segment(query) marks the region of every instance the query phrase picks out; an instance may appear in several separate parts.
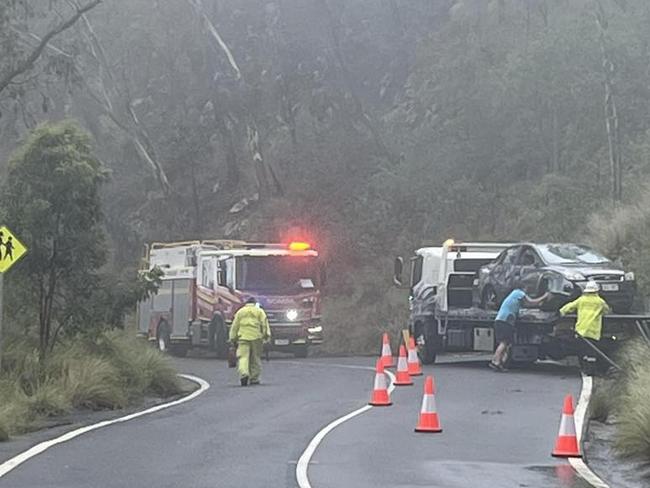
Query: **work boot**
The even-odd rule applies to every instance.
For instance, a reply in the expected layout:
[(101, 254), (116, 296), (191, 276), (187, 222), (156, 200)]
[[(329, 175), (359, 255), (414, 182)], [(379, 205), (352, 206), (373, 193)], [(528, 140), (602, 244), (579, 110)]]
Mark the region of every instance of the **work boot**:
[(258, 385), (260, 384), (260, 380), (258, 379), (251, 379), (250, 381), (250, 385)]
[(240, 380), (241, 386), (248, 386), (249, 382), (249, 380), (248, 376), (242, 376)]

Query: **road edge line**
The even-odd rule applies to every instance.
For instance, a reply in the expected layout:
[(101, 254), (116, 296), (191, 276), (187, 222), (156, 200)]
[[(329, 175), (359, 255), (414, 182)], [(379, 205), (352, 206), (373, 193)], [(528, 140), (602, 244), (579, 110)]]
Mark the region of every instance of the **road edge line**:
[[(309, 464), (318, 447), (328, 434), (336, 428), (346, 422), (372, 409), (372, 405), (366, 405), (332, 421), (318, 432), (310, 441), (300, 457), (296, 465), (296, 478), (299, 488), (312, 488), (308, 475)], [(375, 368), (365, 366), (343, 365), (327, 365), (327, 367), (343, 367), (353, 369), (375, 370)], [(395, 375), (386, 369), (385, 373), (390, 377), (389, 394), (393, 392), (395, 388)]]
[[(593, 377), (582, 374), (582, 387), (575, 413), (576, 432), (578, 441), (582, 451), (582, 439), (587, 430), (588, 422), (586, 418), (589, 404), (590, 403), (593, 387)], [(569, 458), (569, 463), (578, 474), (582, 478), (595, 488), (610, 488), (608, 484), (604, 482), (601, 478), (592, 471), (582, 458)]]
[(20, 465), (54, 446), (68, 441), (89, 432), (118, 423), (122, 423), (190, 401), (203, 393), (210, 388), (210, 384), (201, 378), (192, 375), (184, 374), (178, 374), (178, 376), (198, 384), (199, 388), (188, 395), (168, 403), (160, 404), (150, 408), (121, 417), (96, 423), (73, 430), (53, 439), (42, 442), (0, 464), (0, 478), (1, 478)]

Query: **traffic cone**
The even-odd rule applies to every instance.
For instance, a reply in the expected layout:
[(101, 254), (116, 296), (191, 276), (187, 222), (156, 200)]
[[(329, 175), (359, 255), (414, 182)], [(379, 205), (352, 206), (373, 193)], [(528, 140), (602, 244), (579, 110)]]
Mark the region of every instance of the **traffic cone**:
[(381, 358), (382, 363), (385, 368), (393, 367), (395, 365), (393, 357), (388, 333), (383, 333), (383, 340)]
[(408, 354), (408, 372), (410, 376), (418, 376), (423, 374), (422, 371), (417, 351), (413, 337), (410, 337), (409, 343)]
[(376, 371), (371, 401), (368, 403), (373, 406), (388, 406), (392, 404), (387, 387), (386, 377), (382, 360), (378, 358), (376, 366)]
[(427, 376), (424, 388), (424, 394), (419, 417), (418, 423), (415, 429), (416, 432), (422, 432), (435, 433), (442, 432), (436, 408), (435, 398), (434, 394), (435, 390), (434, 384), (432, 376)]
[(576, 430), (574, 416), (573, 400), (571, 395), (567, 395), (564, 400), (563, 408), (558, 436), (556, 442), (554, 450), (552, 452), (552, 456), (557, 457), (582, 457), (580, 451), (576, 434)]
[(399, 350), (399, 356), (397, 364), (396, 378), (393, 384), (397, 386), (404, 386), (413, 385), (413, 382), (409, 374), (408, 369), (406, 349), (402, 344)]

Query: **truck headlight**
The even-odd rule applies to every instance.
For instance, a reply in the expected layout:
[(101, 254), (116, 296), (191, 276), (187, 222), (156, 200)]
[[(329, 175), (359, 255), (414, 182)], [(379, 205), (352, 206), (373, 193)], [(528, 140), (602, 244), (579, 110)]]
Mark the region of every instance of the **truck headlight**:
[(308, 333), (313, 334), (322, 333), (322, 326), (318, 325), (318, 326), (311, 327), (307, 329), (308, 331)]
[(286, 312), (286, 316), (287, 320), (292, 322), (297, 320), (298, 316), (298, 311), (294, 309), (291, 309)]
[(635, 274), (632, 272), (627, 272), (626, 274), (625, 272), (624, 279), (627, 281), (634, 281), (635, 279)]

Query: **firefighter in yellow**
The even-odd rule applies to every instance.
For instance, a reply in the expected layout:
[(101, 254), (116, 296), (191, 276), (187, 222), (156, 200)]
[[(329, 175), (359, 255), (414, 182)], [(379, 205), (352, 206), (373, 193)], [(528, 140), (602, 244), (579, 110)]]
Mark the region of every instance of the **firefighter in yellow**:
[(264, 310), (257, 305), (255, 298), (249, 298), (244, 306), (236, 313), (230, 329), (229, 340), (237, 345), (238, 369), (242, 386), (259, 384), (261, 371), (261, 359), (264, 343), (270, 341), (271, 333), (268, 319)]

